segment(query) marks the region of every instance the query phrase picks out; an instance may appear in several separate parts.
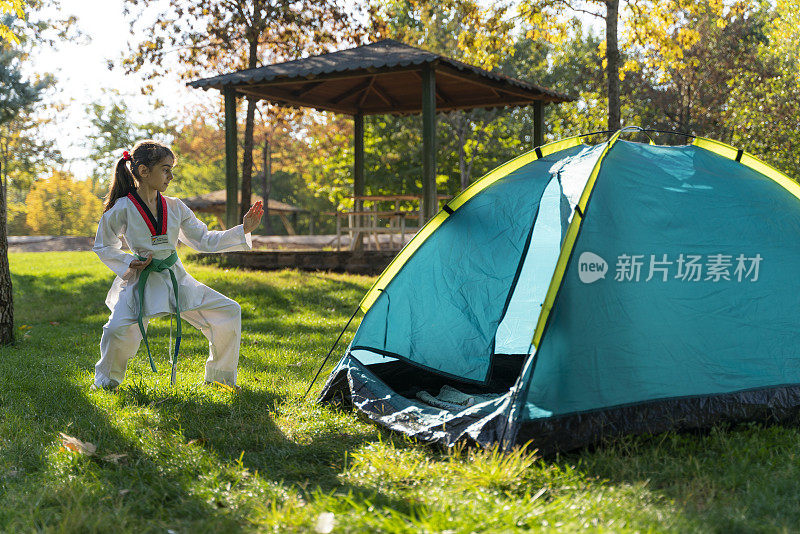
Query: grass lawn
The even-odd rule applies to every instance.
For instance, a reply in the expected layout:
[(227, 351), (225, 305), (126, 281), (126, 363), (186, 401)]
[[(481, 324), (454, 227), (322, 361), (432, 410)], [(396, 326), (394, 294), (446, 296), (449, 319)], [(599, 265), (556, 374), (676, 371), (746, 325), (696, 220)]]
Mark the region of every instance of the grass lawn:
[[(200, 384), (208, 346), (202, 334), (187, 325), (181, 347), (177, 387), (170, 387), (167, 363), (169, 320), (153, 321), (149, 337), (160, 373), (151, 374), (143, 350), (131, 361), (125, 384), (115, 393), (90, 390), (101, 330), (109, 312), (103, 302), (113, 276), (92, 253), (11, 253), (18, 339), (14, 346), (0, 348), (0, 532), (176, 532), (297, 531), (370, 532), (505, 532), (529, 530), (672, 531), (790, 531), (800, 527), (800, 433), (797, 428), (749, 426), (716, 429), (708, 433), (631, 438), (597, 449), (543, 461), (530, 451), (504, 455), (482, 450), (443, 451), (386, 433), (352, 415), (300, 400), (310, 378), (372, 279), (366, 277), (293, 272), (247, 272), (188, 264), (188, 270), (201, 281), (237, 300), (244, 310), (239, 393)], [(77, 454), (62, 447), (60, 432), (97, 445), (95, 456)]]

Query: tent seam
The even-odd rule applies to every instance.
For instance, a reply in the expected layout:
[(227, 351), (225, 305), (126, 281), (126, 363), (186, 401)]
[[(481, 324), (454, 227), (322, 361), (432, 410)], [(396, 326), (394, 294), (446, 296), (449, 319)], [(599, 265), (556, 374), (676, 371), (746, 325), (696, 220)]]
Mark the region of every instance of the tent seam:
[[(536, 334), (539, 330), (538, 322), (534, 337), (533, 343), (535, 347), (529, 378), (524, 386), (517, 393), (522, 395), (515, 395), (512, 401), (507, 419), (507, 426), (510, 426), (511, 416), (515, 409), (516, 400), (517, 396), (526, 397), (532, 383), (539, 356), (538, 348), (549, 324), (551, 313), (565, 279), (566, 271), (573, 254), (580, 232), (589, 201), (605, 158), (620, 136), (623, 130), (619, 130), (608, 140), (608, 145), (599, 158), (576, 205), (576, 212), (580, 218), (574, 218), (567, 231), (566, 243), (571, 229), (575, 227), (574, 236), (569, 252), (564, 255), (565, 259), (557, 286), (553, 285), (559, 272), (560, 256), (546, 297), (541, 310), (539, 321), (542, 322), (542, 314), (546, 313), (537, 344)], [(546, 308), (551, 291), (554, 291), (550, 307)], [(582, 213), (577, 210), (582, 205)], [(566, 250), (562, 247), (562, 253)]]

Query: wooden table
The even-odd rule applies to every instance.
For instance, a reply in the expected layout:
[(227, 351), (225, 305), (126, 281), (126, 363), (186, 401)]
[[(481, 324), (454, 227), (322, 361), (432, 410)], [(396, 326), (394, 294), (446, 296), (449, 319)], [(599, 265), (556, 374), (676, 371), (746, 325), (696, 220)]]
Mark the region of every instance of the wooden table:
[[(417, 212), (399, 210), (387, 211), (361, 210), (363, 211), (348, 211), (326, 212), (327, 215), (334, 215), (336, 219), (336, 244), (337, 250), (341, 250), (341, 237), (346, 231), (354, 241), (363, 233), (372, 236), (376, 249), (381, 251), (381, 245), (377, 234), (390, 234), (390, 245), (394, 244), (392, 236), (396, 234), (400, 235), (399, 242), (399, 249), (403, 246), (406, 233), (417, 231), (413, 228), (409, 229), (406, 225), (406, 218), (419, 218)], [(388, 226), (378, 224), (380, 219), (388, 219)]]
[[(349, 211), (326, 212), (336, 216), (337, 250), (341, 250), (341, 236), (346, 230), (352, 239), (351, 248), (354, 248), (362, 233), (372, 236), (377, 250), (382, 250), (377, 234), (390, 234), (390, 245), (394, 245), (392, 236), (398, 233), (400, 237), (399, 248), (404, 245), (406, 233), (415, 233), (418, 228), (410, 228), (406, 226), (406, 219), (422, 220), (421, 201), (421, 195), (358, 195), (353, 197), (355, 208)], [(411, 210), (402, 208), (401, 203), (415, 202), (419, 208)], [(393, 209), (386, 210), (378, 209), (381, 203), (394, 203)], [(439, 200), (446, 200), (452, 197), (448, 195), (439, 195)], [(388, 220), (388, 226), (379, 224), (380, 219)], [(371, 204), (371, 209), (364, 209), (364, 203)], [(346, 225), (341, 224), (346, 216)]]

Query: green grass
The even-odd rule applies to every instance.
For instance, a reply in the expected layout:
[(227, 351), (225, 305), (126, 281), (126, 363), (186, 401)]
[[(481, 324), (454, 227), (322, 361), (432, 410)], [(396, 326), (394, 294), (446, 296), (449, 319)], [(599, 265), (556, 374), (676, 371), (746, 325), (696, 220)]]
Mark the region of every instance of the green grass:
[[(795, 530), (800, 524), (800, 468), (798, 428), (754, 425), (715, 429), (708, 433), (627, 438), (600, 448), (544, 461), (530, 451), (501, 454), (491, 450), (460, 449), (448, 452), (384, 432), (351, 414), (300, 400), (313, 372), (372, 280), (366, 277), (293, 272), (256, 273), (189, 264), (188, 269), (201, 281), (239, 301), (244, 311), (239, 393), (200, 385), (208, 345), (202, 335), (189, 327), (183, 338), (177, 387), (169, 386), (167, 358), (169, 321), (156, 320), (149, 331), (160, 372), (152, 375), (142, 352), (131, 361), (125, 384), (115, 393), (90, 390), (102, 326), (108, 314), (103, 301), (113, 275), (90, 253), (11, 253), (18, 338), (13, 346), (0, 348), (0, 532), (235, 532), (239, 531), (312, 532), (322, 513), (334, 513), (334, 532), (506, 532), (530, 530), (775, 532)], [(96, 457), (83, 456), (62, 449), (59, 431), (98, 445)]]

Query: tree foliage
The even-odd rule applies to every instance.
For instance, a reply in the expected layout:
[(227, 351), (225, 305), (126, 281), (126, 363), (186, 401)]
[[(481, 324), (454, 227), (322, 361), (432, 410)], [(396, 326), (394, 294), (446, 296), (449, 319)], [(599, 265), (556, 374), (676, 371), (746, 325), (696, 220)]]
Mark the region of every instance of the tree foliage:
[(41, 135), (42, 129), (53, 124), (51, 118), (37, 114), (32, 110), (21, 112), (18, 117), (0, 126), (0, 168), (2, 168), (2, 182), (8, 184), (6, 191), (7, 197), (7, 235), (27, 235), (30, 231), (26, 221), (27, 208), (25, 202), (28, 193), (35, 180), (55, 167), (63, 165), (64, 160), (53, 139)]
[[(23, 74), (22, 65), (29, 57), (31, 47), (36, 43), (25, 33), (22, 4), (14, 1), (17, 18), (5, 17), (7, 24), (17, 29), (17, 33), (22, 34), (22, 42), (16, 35), (11, 43), (0, 39), (0, 128), (4, 128), (5, 138), (3, 142), (6, 148), (5, 155), (10, 153), (9, 147), (12, 135), (8, 125), (22, 114), (30, 112), (35, 104), (41, 100), (44, 91), (53, 84), (54, 80), (51, 75), (42, 75), (33, 80)], [(3, 193), (7, 193), (7, 171), (3, 171), (2, 176), (2, 187)], [(0, 8), (7, 8), (12, 4), (8, 3), (4, 6), (0, 3)], [(8, 159), (4, 158), (4, 167), (9, 163)]]
[[(308, 189), (307, 184), (301, 177), (304, 169), (313, 158), (313, 152), (309, 145), (308, 120), (313, 114), (307, 111), (278, 108), (261, 103), (258, 108), (258, 118), (254, 126), (254, 192), (263, 196), (265, 164), (264, 152), (268, 142), (272, 173), (269, 197), (285, 202), (318, 211), (332, 208), (326, 200), (316, 201), (315, 194), (324, 197), (324, 193)], [(173, 148), (176, 155), (175, 179), (171, 184), (169, 193), (181, 197), (194, 196), (225, 188), (225, 163), (223, 147), (225, 142), (223, 118), (216, 112), (218, 108), (198, 105), (186, 110), (183, 124), (175, 130)], [(209, 217), (202, 217), (210, 226), (216, 228), (217, 221)], [(265, 223), (259, 230), (265, 233), (271, 233)]]
[[(547, 41), (556, 44), (566, 39), (582, 25), (575, 15), (579, 14), (603, 20), (605, 25), (605, 37), (600, 46), (605, 74), (605, 99), (607, 103), (607, 129), (613, 131), (619, 129), (621, 122), (620, 82), (622, 77), (623, 56), (620, 51), (619, 19), (620, 11), (620, 0), (522, 0), (519, 6), (519, 14), (529, 25), (526, 36), (534, 39)], [(629, 4), (638, 0), (628, 0)]]
[(76, 181), (69, 173), (55, 171), (50, 177), (37, 181), (30, 190), (26, 200), (27, 208), (27, 224), (36, 235), (91, 235), (95, 233), (97, 221), (102, 213), (102, 203), (92, 192), (89, 184), (84, 181)]
[[(172, 52), (177, 52), (177, 65), (181, 66), (183, 76), (192, 77), (211, 72), (215, 74), (259, 66), (265, 59), (273, 61), (293, 59), (306, 52), (314, 53), (326, 50), (349, 33), (352, 41), (358, 39), (358, 31), (353, 31), (349, 15), (336, 0), (250, 0), (245, 2), (237, 0), (170, 0), (167, 9), (160, 13), (151, 32), (153, 37), (140, 42), (134, 54), (123, 62), (131, 70), (150, 68), (151, 77), (163, 74), (170, 66), (164, 60)], [(250, 205), (253, 158), (255, 100), (248, 97), (244, 133), (241, 187), (241, 216), (245, 214)], [(126, 6), (147, 8), (157, 3), (153, 0), (126, 0)]]
[(125, 13), (137, 20), (152, 19), (156, 7), (155, 22), (150, 29), (151, 37), (143, 39), (135, 46), (134, 53), (125, 57), (122, 64), (130, 71), (140, 71), (152, 78), (164, 75), (177, 66), (182, 76), (188, 79), (252, 67), (261, 62), (295, 58), (305, 52), (319, 53), (329, 49), (344, 37), (341, 33), (349, 31), (348, 18), (343, 8), (335, 1), (239, 0), (170, 0), (166, 3), (154, 0), (125, 0)]
[[(23, 4), (23, 0), (0, 0), (0, 15), (7, 14), (12, 14), (19, 18), (24, 18)], [(12, 45), (17, 45), (20, 43), (19, 39), (7, 24), (4, 16), (2, 21), (0, 19), (0, 42), (4, 41)]]
[[(488, 7), (476, 0), (449, 0), (442, 2), (427, 0), (394, 0), (371, 5), (373, 32), (377, 38), (388, 37), (490, 70), (499, 69), (511, 61), (515, 52), (514, 23), (510, 16), (511, 4), (497, 2)], [(420, 117), (386, 117), (369, 118), (366, 125), (367, 141), (366, 161), (368, 186), (373, 193), (399, 191), (410, 193), (421, 188)], [(482, 152), (492, 151), (493, 138), (490, 134), (495, 120), (506, 115), (508, 111), (475, 109), (440, 114), (437, 127), (437, 153), (446, 157), (438, 160), (437, 185), (446, 192), (456, 191), (471, 182), (476, 173), (482, 174), (483, 168), (476, 157)], [(504, 153), (509, 156), (515, 153), (511, 150)], [(458, 170), (453, 174), (454, 164)]]
[(644, 90), (633, 93), (629, 97), (652, 102), (659, 114), (653, 117), (654, 127), (687, 132), (701, 132), (726, 139), (730, 138), (725, 129), (725, 112), (728, 102), (731, 82), (743, 73), (763, 70), (764, 66), (753, 53), (765, 40), (766, 6), (757, 3), (736, 1), (727, 5), (717, 0), (672, 0), (668, 2), (640, 1), (631, 7), (629, 25), (636, 37), (636, 59), (628, 62), (632, 71), (641, 69), (640, 78), (651, 81)]
[(765, 36), (750, 52), (762, 68), (743, 70), (728, 82), (729, 94), (724, 117), (730, 128), (730, 141), (736, 145), (746, 147), (777, 167), (787, 172), (796, 180), (800, 180), (800, 141), (797, 136), (797, 126), (800, 122), (800, 51), (800, 0), (779, 0), (769, 22), (764, 26)]
[[(131, 150), (134, 144), (143, 139), (154, 139), (169, 144), (172, 140), (175, 128), (168, 118), (158, 122), (153, 121), (141, 123), (132, 119), (130, 109), (118, 93), (109, 91), (104, 100), (97, 100), (89, 105), (87, 112), (90, 118), (91, 130), (89, 136), (91, 153), (89, 157), (94, 165), (92, 180), (92, 190), (99, 195), (104, 194), (114, 170), (116, 163), (124, 150)], [(160, 106), (156, 105), (153, 111), (158, 112)]]
[(38, 49), (51, 46), (58, 42), (79, 38), (80, 34), (75, 31), (75, 17), (44, 16), (42, 10), (49, 9), (51, 13), (60, 6), (56, 0), (30, 0), (19, 4), (22, 9), (23, 17), (16, 11), (13, 17), (8, 14), (3, 20), (18, 38), (18, 44), (13, 46), (0, 40), (0, 162), (2, 166), (2, 187), (12, 202), (21, 202), (37, 173), (45, 167), (45, 161), (49, 161), (51, 166), (64, 163), (53, 141), (44, 134), (45, 126), (51, 124), (60, 108), (58, 104), (43, 104), (42, 97), (54, 87), (56, 81), (53, 75), (43, 72), (36, 72), (31, 76), (23, 76), (23, 66), (30, 63), (32, 53)]

